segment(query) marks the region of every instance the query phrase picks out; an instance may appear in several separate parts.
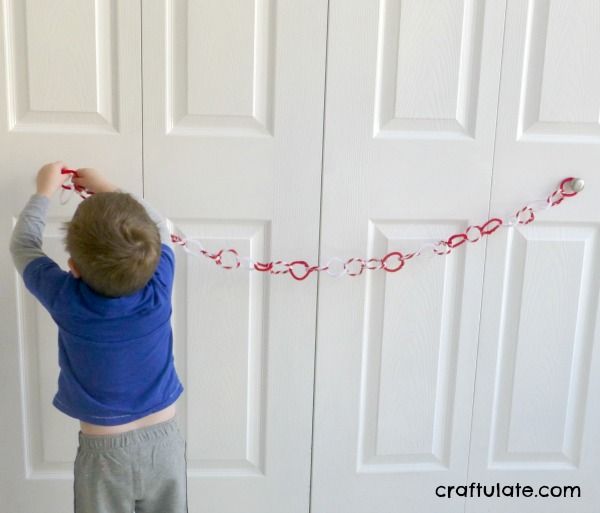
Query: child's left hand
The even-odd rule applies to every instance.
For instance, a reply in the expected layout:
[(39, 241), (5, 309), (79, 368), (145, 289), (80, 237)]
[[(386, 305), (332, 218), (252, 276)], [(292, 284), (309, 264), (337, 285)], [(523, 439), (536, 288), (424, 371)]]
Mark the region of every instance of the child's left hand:
[(45, 196), (50, 198), (71, 175), (61, 173), (62, 169), (68, 167), (63, 161), (58, 161), (53, 163), (49, 163), (43, 166), (38, 172), (36, 180), (37, 190), (37, 194)]

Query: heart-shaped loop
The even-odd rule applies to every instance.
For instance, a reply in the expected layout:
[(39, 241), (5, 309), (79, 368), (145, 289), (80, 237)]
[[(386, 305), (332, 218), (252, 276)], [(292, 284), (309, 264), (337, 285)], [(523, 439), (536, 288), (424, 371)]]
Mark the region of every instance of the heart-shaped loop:
[[(304, 280), (313, 270), (306, 261), (302, 260), (297, 260), (289, 263), (289, 271), (292, 277), (297, 280), (300, 281)], [(304, 266), (304, 274), (299, 274), (297, 275), (294, 271), (294, 265), (300, 265)]]

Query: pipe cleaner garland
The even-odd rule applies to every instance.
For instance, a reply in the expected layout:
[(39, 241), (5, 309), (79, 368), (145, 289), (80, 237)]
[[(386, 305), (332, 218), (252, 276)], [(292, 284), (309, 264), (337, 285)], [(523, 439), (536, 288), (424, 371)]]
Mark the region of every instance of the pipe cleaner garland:
[[(239, 268), (244, 261), (244, 268), (277, 275), (289, 273), (295, 280), (302, 281), (315, 271), (326, 271), (330, 276), (339, 277), (343, 275), (356, 276), (362, 274), (363, 270), (377, 270), (382, 269), (388, 272), (396, 272), (403, 268), (406, 262), (417, 256), (447, 255), (454, 249), (466, 242), (474, 243), (495, 232), (501, 226), (513, 226), (517, 224), (530, 224), (535, 218), (535, 212), (553, 207), (561, 203), (563, 199), (574, 196), (584, 188), (583, 179), (568, 177), (562, 180), (557, 188), (544, 200), (537, 200), (525, 206), (506, 219), (495, 217), (491, 218), (481, 225), (470, 225), (464, 232), (453, 234), (447, 239), (424, 244), (418, 251), (405, 254), (398, 251), (391, 251), (380, 259), (374, 258), (366, 259), (353, 257), (345, 261), (337, 257), (332, 257), (325, 266), (310, 266), (305, 260), (295, 260), (289, 263), (280, 260), (263, 263), (254, 261), (248, 257), (240, 257), (235, 248), (221, 249), (215, 253), (207, 252), (197, 239), (189, 239), (168, 219), (166, 220), (171, 236), (172, 242), (180, 246), (188, 253), (209, 258), (224, 269)], [(95, 193), (72, 183), (69, 179), (67, 184), (62, 184), (61, 203), (66, 203), (69, 199), (64, 197), (64, 191), (69, 190), (75, 192), (85, 199)], [(332, 272), (331, 265), (335, 260), (343, 265), (340, 270)], [(65, 168), (60, 172), (78, 177), (77, 171)], [(224, 263), (223, 257), (227, 253), (232, 262), (228, 264)], [(572, 192), (568, 192), (565, 188), (568, 185)], [(304, 269), (299, 272), (295, 267)]]

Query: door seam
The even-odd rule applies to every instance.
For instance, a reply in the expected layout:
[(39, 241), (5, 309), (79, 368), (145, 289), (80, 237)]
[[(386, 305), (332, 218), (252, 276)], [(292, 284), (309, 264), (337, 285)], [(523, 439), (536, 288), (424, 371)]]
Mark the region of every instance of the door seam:
[[(323, 109), (321, 163), (319, 215), (318, 246), (318, 253), (317, 260), (319, 267), (321, 264), (321, 248), (322, 250), (321, 236), (323, 220), (323, 189), (325, 142), (327, 90), (329, 28), (330, 0), (327, 0), (326, 19), (325, 44), (324, 80), (323, 99)], [(320, 273), (316, 273), (316, 292), (315, 315), (314, 349), (313, 364), (312, 410), (310, 465), (309, 480), (308, 513), (312, 513), (313, 497), (313, 478), (315, 418), (316, 375), (317, 351), (317, 342), (319, 311), (319, 295)]]
[(145, 198), (145, 184), (144, 145), (144, 79), (143, 50), (144, 46), (143, 41), (144, 30), (143, 19), (143, 0), (139, 0), (140, 10), (140, 81), (141, 103), (141, 160), (142, 182), (142, 198)]
[[(488, 244), (489, 242), (486, 238), (484, 253), (483, 272), (479, 315), (477, 335), (477, 345), (475, 359), (475, 371), (472, 390), (472, 398), (471, 415), (469, 431), (468, 451), (466, 471), (467, 482), (469, 481), (471, 473), (471, 459), (474, 411), (477, 379), (479, 364), (479, 354), (481, 334), (482, 318), (486, 273)], [(487, 217), (490, 218), (493, 187), (493, 182), (495, 165), (496, 149), (498, 134), (499, 108), (502, 89), (503, 67), (504, 62), (505, 40), (507, 19), (508, 3), (511, 0), (506, 0), (505, 3), (500, 61), (500, 69), (498, 79), (498, 88), (495, 125), (494, 132), (494, 139), (490, 181), (488, 197), (488, 212)], [(463, 513), (467, 513), (468, 498), (465, 498), (463, 509)]]

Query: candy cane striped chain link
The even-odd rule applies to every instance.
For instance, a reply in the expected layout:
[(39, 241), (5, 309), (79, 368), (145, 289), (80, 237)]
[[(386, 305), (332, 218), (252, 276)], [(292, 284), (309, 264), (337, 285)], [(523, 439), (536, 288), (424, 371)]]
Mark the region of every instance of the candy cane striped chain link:
[[(533, 201), (506, 218), (493, 217), (481, 225), (469, 225), (464, 232), (454, 234), (446, 239), (423, 244), (417, 251), (404, 254), (399, 251), (391, 251), (380, 259), (376, 258), (363, 259), (355, 257), (345, 260), (332, 256), (325, 265), (309, 265), (305, 260), (260, 262), (246, 256), (240, 256), (234, 248), (221, 249), (215, 253), (208, 252), (197, 239), (189, 239), (170, 219), (166, 219), (172, 242), (190, 254), (209, 258), (224, 269), (233, 269), (242, 268), (252, 271), (267, 272), (274, 275), (289, 274), (298, 281), (304, 280), (313, 272), (326, 271), (330, 276), (339, 277), (344, 275), (359, 276), (366, 270), (373, 271), (382, 269), (388, 272), (396, 272), (402, 269), (407, 261), (419, 256), (432, 257), (447, 254), (464, 243), (476, 243), (486, 236), (492, 234), (501, 227), (512, 227), (516, 225), (525, 225), (534, 221), (536, 213), (558, 205), (566, 198), (574, 196), (584, 188), (583, 180), (569, 177), (562, 180), (557, 188), (543, 200)], [(83, 199), (94, 193), (68, 183), (62, 186), (61, 203), (65, 203), (62, 193), (67, 190), (78, 193)], [(76, 177), (76, 171), (65, 169), (62, 171)], [(567, 191), (566, 187), (570, 188), (571, 192)]]

